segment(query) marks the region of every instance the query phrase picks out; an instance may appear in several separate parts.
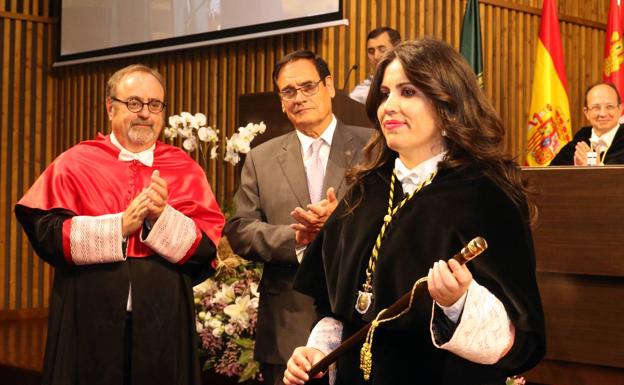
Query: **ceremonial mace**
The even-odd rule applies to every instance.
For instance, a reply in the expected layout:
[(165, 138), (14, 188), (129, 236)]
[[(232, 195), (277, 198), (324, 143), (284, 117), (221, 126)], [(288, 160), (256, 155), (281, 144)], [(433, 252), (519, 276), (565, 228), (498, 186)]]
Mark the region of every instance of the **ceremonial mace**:
[[(366, 339), (368, 332), (372, 325), (372, 321), (363, 327), (343, 342), (334, 350), (327, 355), (313, 366), (308, 373), (310, 378), (321, 372), (325, 371), (328, 367), (349, 350)], [(385, 311), (382, 317), (378, 317), (376, 321), (382, 321), (396, 316), (407, 309), (412, 299), (423, 294), (427, 286), (419, 284), (427, 281), (424, 279), (418, 280), (413, 289), (406, 293), (389, 307)], [(469, 242), (459, 253), (455, 254), (452, 258), (462, 265), (473, 259), (484, 251), (488, 246), (486, 240), (481, 237), (476, 237)]]

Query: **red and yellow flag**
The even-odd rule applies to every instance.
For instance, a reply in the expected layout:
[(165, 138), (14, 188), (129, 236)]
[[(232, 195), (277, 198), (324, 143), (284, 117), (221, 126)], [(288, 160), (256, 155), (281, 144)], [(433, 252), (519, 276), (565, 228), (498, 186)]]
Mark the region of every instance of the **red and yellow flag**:
[(526, 164), (530, 166), (547, 166), (560, 149), (571, 140), (571, 130), (569, 104), (567, 92), (568, 88), (566, 78), (558, 19), (554, 0), (544, 0), (543, 4), (533, 83), (531, 105), (529, 115)]
[(611, 0), (610, 4), (606, 36), (605, 40), (604, 59), (604, 65), (603, 80), (613, 83), (617, 88), (620, 94), (623, 95), (624, 87), (624, 47), (623, 43), (624, 25), (624, 13), (619, 0)]

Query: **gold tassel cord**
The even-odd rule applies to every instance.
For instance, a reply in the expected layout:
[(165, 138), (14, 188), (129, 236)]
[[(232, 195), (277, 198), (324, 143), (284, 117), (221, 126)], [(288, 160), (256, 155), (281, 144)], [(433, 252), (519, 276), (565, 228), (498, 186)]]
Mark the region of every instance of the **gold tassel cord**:
[(430, 183), (436, 175), (437, 171), (432, 172), (413, 192), (403, 199), (395, 206), (393, 206), (394, 194), (394, 187), (396, 178), (394, 170), (391, 177), (390, 185), (388, 207), (387, 212), (371, 252), (365, 273), (366, 277), (365, 281), (362, 285), (362, 290), (359, 291), (355, 305), (355, 309), (361, 314), (365, 314), (368, 310), (373, 301), (373, 292), (372, 283), (380, 248), (385, 235), (386, 229), (390, 224), (398, 211), (419, 192), (422, 188)]
[(410, 311), (414, 300), (415, 291), (420, 284), (427, 282), (427, 277), (422, 277), (415, 282), (412, 288), (408, 306), (398, 314), (392, 317), (386, 318), (381, 318), (388, 309), (383, 309), (377, 314), (376, 318), (372, 321), (365, 340), (360, 352), (360, 368), (363, 373), (364, 380), (368, 381), (372, 372), (372, 348), (374, 333), (377, 327), (384, 323), (397, 319)]

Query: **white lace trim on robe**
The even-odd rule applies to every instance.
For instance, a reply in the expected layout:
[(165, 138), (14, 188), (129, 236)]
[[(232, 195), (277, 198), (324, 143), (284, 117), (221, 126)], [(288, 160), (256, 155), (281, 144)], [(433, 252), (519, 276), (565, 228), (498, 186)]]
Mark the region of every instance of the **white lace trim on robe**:
[(183, 259), (196, 240), (196, 226), (193, 220), (167, 204), (163, 211), (146, 238), (143, 242), (151, 249), (172, 263), (176, 263)]
[(433, 313), (430, 326), (432, 342), (436, 347), (447, 350), (470, 361), (481, 364), (493, 364), (497, 362), (507, 353), (514, 341), (515, 330), (501, 301), (485, 288), (473, 280), (469, 288), (464, 308), (458, 325), (451, 339), (442, 345), (437, 345), (434, 336)]
[(97, 216), (75, 216), (71, 218), (70, 243), (70, 248), (72, 261), (77, 265), (82, 265), (118, 262), (126, 259), (122, 249), (122, 213)]
[[(325, 317), (316, 324), (312, 330), (308, 339), (306, 346), (320, 350), (326, 355), (337, 348), (340, 344), (342, 335), (343, 325), (340, 321), (330, 317)], [(329, 384), (334, 385), (336, 378), (336, 367), (334, 362), (329, 369)]]

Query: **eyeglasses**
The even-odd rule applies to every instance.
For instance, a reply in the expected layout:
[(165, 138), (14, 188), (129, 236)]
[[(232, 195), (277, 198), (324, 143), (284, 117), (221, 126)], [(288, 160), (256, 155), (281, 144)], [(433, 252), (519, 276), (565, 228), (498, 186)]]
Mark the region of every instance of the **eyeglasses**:
[(121, 103), (126, 105), (127, 109), (131, 112), (136, 113), (142, 111), (144, 106), (147, 105), (149, 112), (156, 114), (162, 112), (166, 106), (165, 102), (155, 99), (151, 99), (147, 102), (143, 102), (136, 98), (130, 98), (124, 101), (119, 99), (115, 97), (111, 97), (111, 100)]
[(586, 110), (591, 112), (592, 113), (596, 114), (601, 112), (603, 108), (608, 113), (612, 113), (616, 111), (619, 107), (619, 105), (608, 104), (606, 105), (594, 105), (586, 107)]
[(300, 91), (305, 96), (313, 96), (317, 94), (319, 89), (319, 84), (324, 80), (322, 79), (315, 82), (313, 81), (305, 83), (300, 87), (287, 87), (280, 91), (279, 92), (280, 97), (285, 100), (292, 100), (296, 98), (298, 91)]

